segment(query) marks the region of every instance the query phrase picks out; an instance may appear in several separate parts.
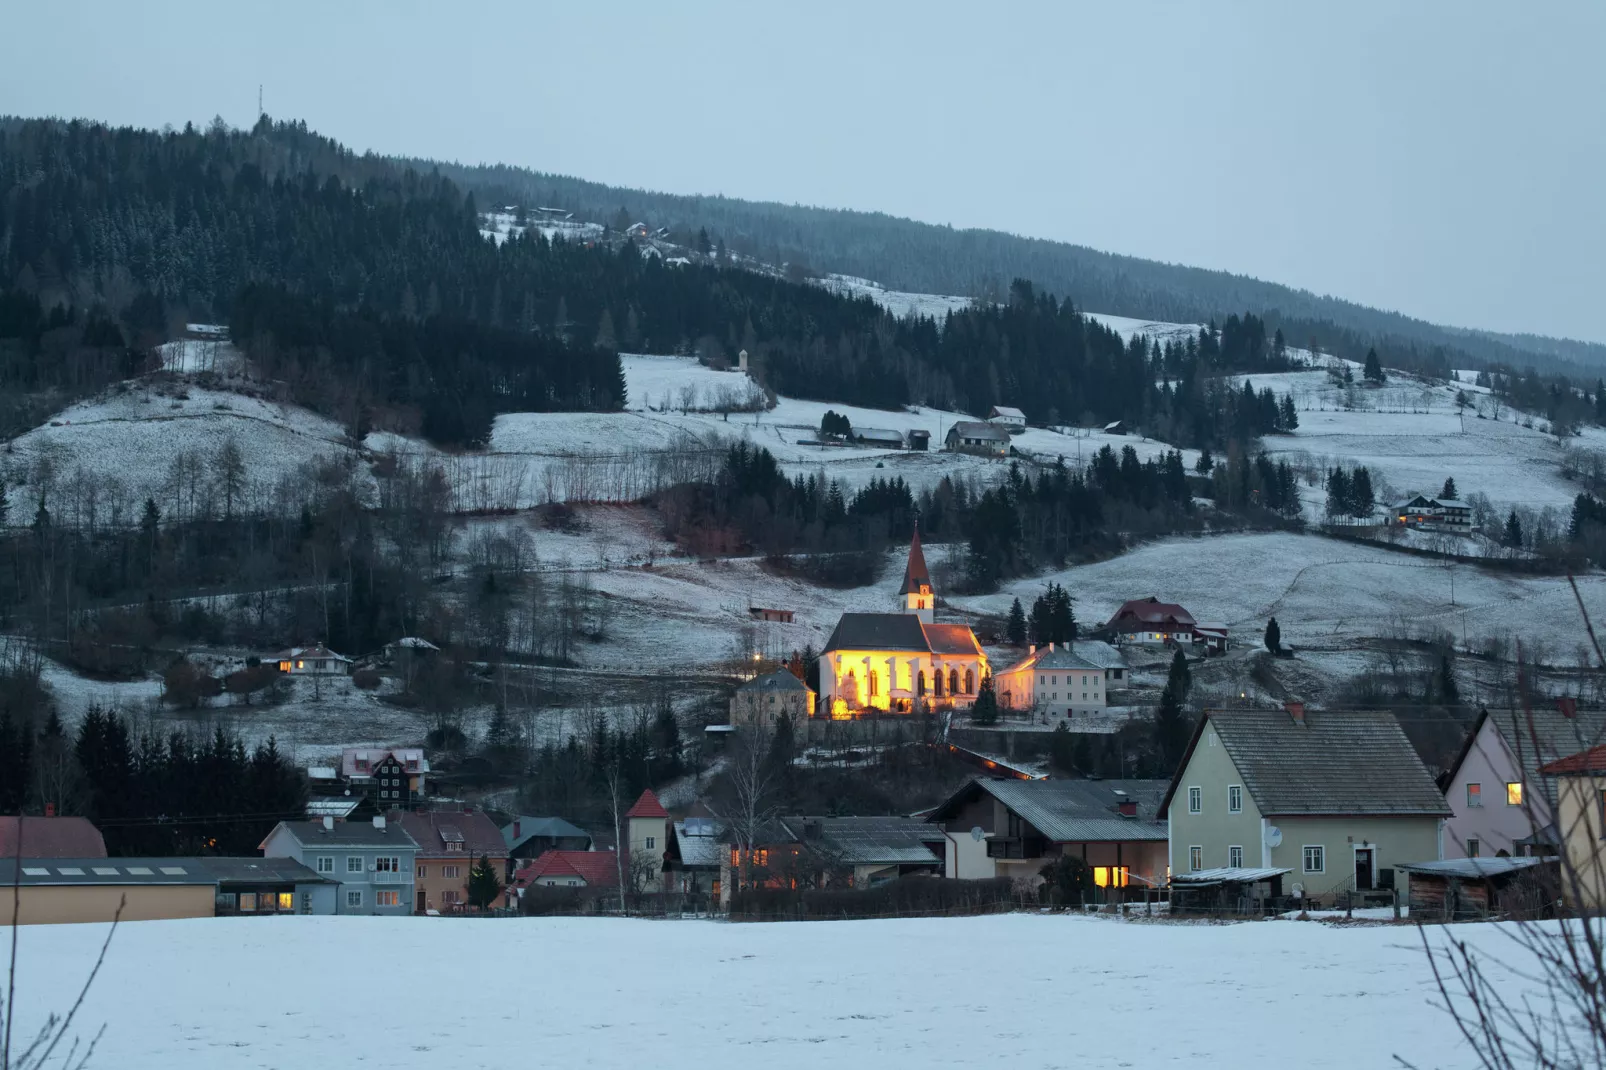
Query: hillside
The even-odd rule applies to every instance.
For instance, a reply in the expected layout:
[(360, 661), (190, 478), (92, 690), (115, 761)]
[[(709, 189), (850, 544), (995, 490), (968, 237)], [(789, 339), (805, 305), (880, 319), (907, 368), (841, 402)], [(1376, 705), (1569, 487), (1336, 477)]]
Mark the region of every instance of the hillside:
[(873, 280), (893, 291), (1000, 298), (1013, 278), (1024, 278), (1089, 310), (1121, 316), (1181, 322), (1218, 321), (1230, 313), (1252, 312), (1302, 345), (1315, 340), (1324, 350), (1359, 360), (1371, 345), (1392, 365), (1478, 367), (1497, 364), (1592, 376), (1606, 366), (1606, 345), (1463, 330), (1243, 276), (1139, 259), (1080, 246), (985, 230), (961, 230), (873, 213), (636, 190), (502, 165), (473, 167), (427, 160), (409, 160), (421, 170), (436, 168), (489, 203), (559, 206), (584, 219), (623, 226), (637, 220), (668, 229), (688, 245), (700, 229), (734, 249), (772, 263)]

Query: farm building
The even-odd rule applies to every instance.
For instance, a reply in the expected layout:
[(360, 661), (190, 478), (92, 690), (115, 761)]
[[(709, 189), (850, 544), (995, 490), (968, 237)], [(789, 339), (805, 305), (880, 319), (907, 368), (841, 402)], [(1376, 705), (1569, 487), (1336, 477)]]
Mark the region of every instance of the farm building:
[(958, 421), (950, 428), (945, 437), (945, 448), (950, 451), (971, 453), (988, 456), (1003, 456), (1009, 447), (1009, 433), (1003, 426), (977, 421)]
[(263, 661), (277, 665), (280, 672), (295, 675), (349, 675), (352, 667), (351, 659), (330, 651), (321, 643), (316, 646), (288, 648), (272, 655)]
[(992, 406), (988, 416), (988, 422), (1010, 429), (1019, 430), (1024, 430), (1027, 424), (1026, 417), (1023, 411), (1017, 408), (1006, 406)]

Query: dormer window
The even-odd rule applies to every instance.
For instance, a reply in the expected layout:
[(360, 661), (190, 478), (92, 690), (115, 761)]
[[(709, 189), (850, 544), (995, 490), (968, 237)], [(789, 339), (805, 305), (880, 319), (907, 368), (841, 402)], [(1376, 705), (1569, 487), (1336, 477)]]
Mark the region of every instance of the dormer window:
[(358, 758), (354, 760), (356, 772), (365, 774), (370, 772), (370, 764), (368, 759), (364, 758)]
[(416, 758), (408, 758), (406, 765), (408, 772), (416, 772), (419, 767), (419, 760)]

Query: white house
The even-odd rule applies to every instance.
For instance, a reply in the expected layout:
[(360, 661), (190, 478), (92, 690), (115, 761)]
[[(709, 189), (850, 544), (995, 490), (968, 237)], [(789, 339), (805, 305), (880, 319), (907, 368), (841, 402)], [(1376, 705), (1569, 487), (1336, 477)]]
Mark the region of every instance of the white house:
[(992, 406), (988, 416), (988, 423), (999, 425), (1011, 430), (1024, 430), (1026, 426), (1026, 417), (1023, 411), (1017, 408), (1006, 406)]
[(339, 882), (334, 913), (366, 915), (404, 915), (411, 912), (417, 842), (398, 826), (388, 825), (385, 818), (377, 815), (371, 824), (337, 821), (327, 816), (318, 821), (280, 821), (259, 846), (265, 858), (293, 858), (321, 877)]
[(301, 647), (289, 648), (272, 655), (266, 661), (277, 665), (280, 672), (295, 675), (349, 675), (352, 668), (352, 660), (331, 651), (322, 644), (312, 647)]
[(1105, 643), (1088, 644), (1102, 649), (1095, 653), (1078, 650), (1079, 644), (1051, 644), (1032, 646), (1027, 657), (996, 674), (994, 688), (1000, 706), (1006, 709), (1038, 711), (1048, 717), (1066, 718), (1107, 708), (1109, 684), (1124, 675), (1125, 661)]

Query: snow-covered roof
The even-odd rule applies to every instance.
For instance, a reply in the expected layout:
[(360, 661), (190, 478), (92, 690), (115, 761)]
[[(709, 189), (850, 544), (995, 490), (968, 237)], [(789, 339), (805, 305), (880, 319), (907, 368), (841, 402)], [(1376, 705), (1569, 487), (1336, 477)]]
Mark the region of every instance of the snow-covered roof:
[(1251, 883), (1269, 880), (1293, 872), (1287, 868), (1259, 867), (1220, 867), (1215, 868), (1171, 875), (1171, 884), (1200, 887), (1226, 883)]
[(993, 406), (990, 415), (994, 417), (1010, 418), (1024, 420), (1025, 416), (1024, 412), (1017, 408), (1006, 406)]
[(338, 771), (333, 766), (318, 766), (307, 768), (307, 778), (314, 780), (329, 780), (336, 779), (338, 775)]
[(439, 650), (438, 646), (425, 639), (418, 637), (404, 637), (394, 641), (393, 646), (401, 648), (435, 651)]
[(1395, 867), (1409, 872), (1427, 875), (1473, 879), (1503, 876), (1553, 860), (1540, 857), (1515, 857), (1488, 857), (1439, 860), (1417, 863), (1403, 863)]

